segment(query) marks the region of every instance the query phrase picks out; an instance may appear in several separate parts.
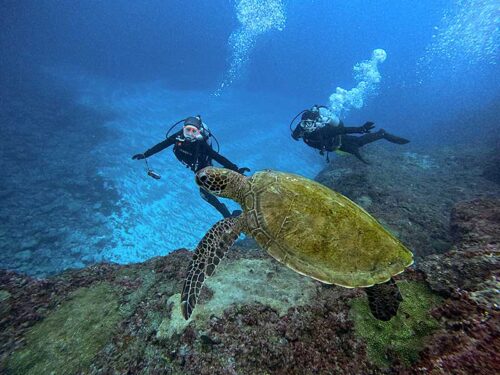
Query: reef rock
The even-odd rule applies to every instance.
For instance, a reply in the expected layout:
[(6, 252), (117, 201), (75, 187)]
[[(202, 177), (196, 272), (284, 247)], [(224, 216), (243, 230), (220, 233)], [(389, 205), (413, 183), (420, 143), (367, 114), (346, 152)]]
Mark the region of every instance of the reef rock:
[(235, 246), (212, 278), (208, 279), (195, 312), (188, 322), (180, 316), (179, 295), (190, 256), (189, 251), (181, 250), (145, 263), (125, 266), (101, 264), (42, 280), (33, 279), (10, 272), (0, 271), (1, 308), (0, 325), (0, 371), (13, 374), (66, 373), (100, 374), (107, 373), (186, 374), (299, 374), (310, 373), (369, 374), (390, 373), (393, 363), (412, 364), (424, 348), (425, 338), (439, 328), (439, 323), (430, 313), (442, 300), (428, 288), (420, 275), (410, 270), (399, 280), (404, 298), (398, 317), (389, 324), (376, 321), (370, 314), (365, 294), (361, 290), (327, 286), (287, 269), (256, 248), (252, 241), (244, 241), (241, 246)]
[(500, 199), (479, 199), (467, 202), (463, 202), (456, 205), (452, 211), (451, 220), (451, 232), (454, 244), (457, 250), (462, 251), (476, 251), (486, 249), (498, 252), (498, 248), (500, 244)]
[(418, 264), (418, 268), (424, 272), (427, 281), (432, 289), (449, 298), (433, 312), (434, 317), (442, 323), (445, 328), (435, 335), (421, 355), (421, 362), (416, 365), (424, 374), (487, 374), (500, 373), (500, 254), (499, 250), (500, 226), (500, 199), (479, 199), (458, 204), (454, 207), (451, 219), (452, 236), (454, 240), (453, 250), (445, 254), (429, 256)]
[(500, 316), (493, 294), (487, 294), (491, 279), (498, 270), (497, 263), (488, 261), (487, 253), (495, 257), (499, 227), (494, 225), (498, 204), (491, 201), (481, 200), (458, 205), (454, 208), (451, 238), (457, 239), (452, 252), (426, 258), (419, 263), (420, 271), (410, 269), (396, 277), (404, 299), (396, 317), (386, 323), (371, 317), (365, 293), (361, 290), (324, 285), (289, 270), (258, 249), (254, 241), (246, 240), (237, 243), (222, 262), (214, 276), (208, 279), (194, 314), (188, 322), (182, 318), (179, 308), (179, 295), (191, 253), (183, 249), (138, 265), (101, 264), (43, 279), (35, 279), (0, 270), (0, 373), (17, 374), (59, 373), (64, 374), (96, 374), (119, 373), (148, 374), (440, 374), (500, 373)]
[(431, 287), (438, 292), (450, 295), (466, 291), (470, 293), (470, 297), (481, 303), (489, 304), (498, 308), (500, 304), (500, 251), (499, 247), (500, 241), (500, 199), (479, 199), (457, 204), (452, 211), (451, 220), (451, 232), (454, 243), (453, 250), (445, 254), (428, 256), (417, 265), (426, 274), (426, 278)]

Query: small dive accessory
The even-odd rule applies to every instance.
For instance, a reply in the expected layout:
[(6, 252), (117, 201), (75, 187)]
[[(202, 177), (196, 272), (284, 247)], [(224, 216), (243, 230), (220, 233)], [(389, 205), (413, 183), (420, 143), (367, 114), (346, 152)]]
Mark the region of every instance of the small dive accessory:
[(157, 173), (152, 170), (150, 170), (146, 173), (153, 178), (158, 180), (159, 179), (162, 177)]
[(150, 168), (148, 163), (147, 158), (143, 159), (145, 160), (147, 173), (149, 176), (157, 180), (158, 180), (162, 177), (161, 176)]

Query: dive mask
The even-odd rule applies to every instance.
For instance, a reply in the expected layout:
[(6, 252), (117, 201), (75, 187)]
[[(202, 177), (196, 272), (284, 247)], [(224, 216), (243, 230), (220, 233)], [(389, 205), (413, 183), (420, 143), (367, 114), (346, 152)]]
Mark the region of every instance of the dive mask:
[(318, 127), (317, 121), (313, 120), (303, 120), (300, 122), (300, 126), (303, 130), (303, 131), (307, 133), (312, 132)]
[(200, 130), (196, 126), (192, 125), (185, 125), (183, 128), (183, 134), (185, 138), (192, 141), (199, 140), (203, 139), (203, 136)]

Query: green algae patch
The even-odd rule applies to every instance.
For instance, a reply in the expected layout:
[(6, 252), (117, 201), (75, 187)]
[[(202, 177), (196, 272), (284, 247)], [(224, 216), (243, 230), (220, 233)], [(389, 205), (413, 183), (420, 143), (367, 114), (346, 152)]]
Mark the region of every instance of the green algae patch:
[(440, 327), (438, 322), (430, 314), (430, 310), (441, 303), (442, 299), (431, 291), (424, 283), (411, 281), (397, 282), (404, 299), (399, 308), (398, 314), (388, 322), (380, 321), (372, 317), (366, 296), (354, 299), (351, 304), (351, 317), (354, 321), (356, 334), (366, 341), (368, 358), (378, 365), (386, 367), (390, 365), (390, 358), (396, 357), (405, 364), (409, 365), (418, 359), (418, 354), (423, 347), (426, 339), (431, 333)]
[(73, 374), (83, 372), (91, 365), (93, 359), (110, 339), (122, 317), (119, 311), (119, 299), (110, 284), (102, 283), (92, 287), (79, 289), (72, 293), (71, 297), (41, 322), (32, 327), (25, 337), (26, 346), (13, 353), (7, 365), (9, 370), (14, 374)]
[(222, 316), (225, 309), (229, 308), (232, 304), (243, 305), (257, 303), (269, 306), (284, 316), (290, 307), (309, 304), (311, 297), (316, 292), (316, 283), (311, 279), (301, 275), (279, 264), (271, 259), (242, 259), (235, 261), (223, 261), (218, 267), (214, 276), (206, 280), (204, 287), (210, 289), (214, 295), (205, 303), (198, 303), (192, 315), (187, 322), (181, 315), (180, 302), (180, 294), (173, 295), (167, 302), (172, 305), (170, 317), (163, 319), (157, 334), (157, 339), (169, 339), (172, 335), (181, 333), (186, 326), (193, 320), (199, 329), (209, 320), (210, 316)]
[(131, 293), (124, 296), (120, 310), (121, 315), (125, 317), (133, 314), (140, 302), (144, 300), (150, 290), (155, 284), (157, 280), (155, 272), (148, 271), (144, 272), (125, 269), (119, 272), (115, 281), (117, 283), (121, 283), (125, 284), (132, 281), (140, 281), (140, 285)]

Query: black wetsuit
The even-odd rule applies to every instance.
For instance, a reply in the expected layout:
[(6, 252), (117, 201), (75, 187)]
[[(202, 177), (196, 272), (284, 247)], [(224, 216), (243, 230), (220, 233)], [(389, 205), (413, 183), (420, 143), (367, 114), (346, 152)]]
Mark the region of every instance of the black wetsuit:
[[(337, 150), (341, 144), (342, 136), (347, 134), (358, 133), (364, 133), (365, 131), (363, 127), (345, 127), (341, 122), (338, 126), (328, 123), (323, 126), (318, 128), (311, 132), (306, 132), (302, 131), (302, 137), (305, 143), (311, 147), (318, 149), (321, 151), (326, 151), (331, 152)], [(294, 132), (295, 133), (301, 132), (301, 126), (299, 125)]]
[[(341, 122), (338, 126), (328, 123), (309, 132), (304, 131), (300, 124), (296, 128), (292, 133), (292, 137), (297, 140), (302, 137), (305, 143), (311, 147), (318, 149), (322, 155), (326, 151), (328, 161), (328, 152), (338, 151), (337, 150), (349, 153), (355, 156), (363, 163), (370, 164), (360, 155), (359, 148), (367, 144), (381, 139), (385, 139), (393, 143), (404, 144), (409, 142), (407, 139), (401, 138), (388, 133), (382, 129), (373, 133), (369, 133), (369, 129), (373, 128), (373, 123), (369, 122), (362, 126), (358, 127), (345, 127)], [(363, 136), (353, 136), (348, 134), (365, 133)]]
[[(194, 172), (196, 172), (208, 166), (212, 166), (212, 160), (216, 161), (224, 167), (238, 172), (238, 167), (227, 159), (211, 148), (205, 139), (193, 141), (185, 139), (181, 130), (146, 151), (143, 155), (147, 158), (173, 145), (173, 151), (177, 159)], [(231, 216), (231, 214), (225, 205), (218, 200), (215, 196), (200, 188), (200, 193), (204, 200), (205, 200), (213, 206), (225, 217)]]

